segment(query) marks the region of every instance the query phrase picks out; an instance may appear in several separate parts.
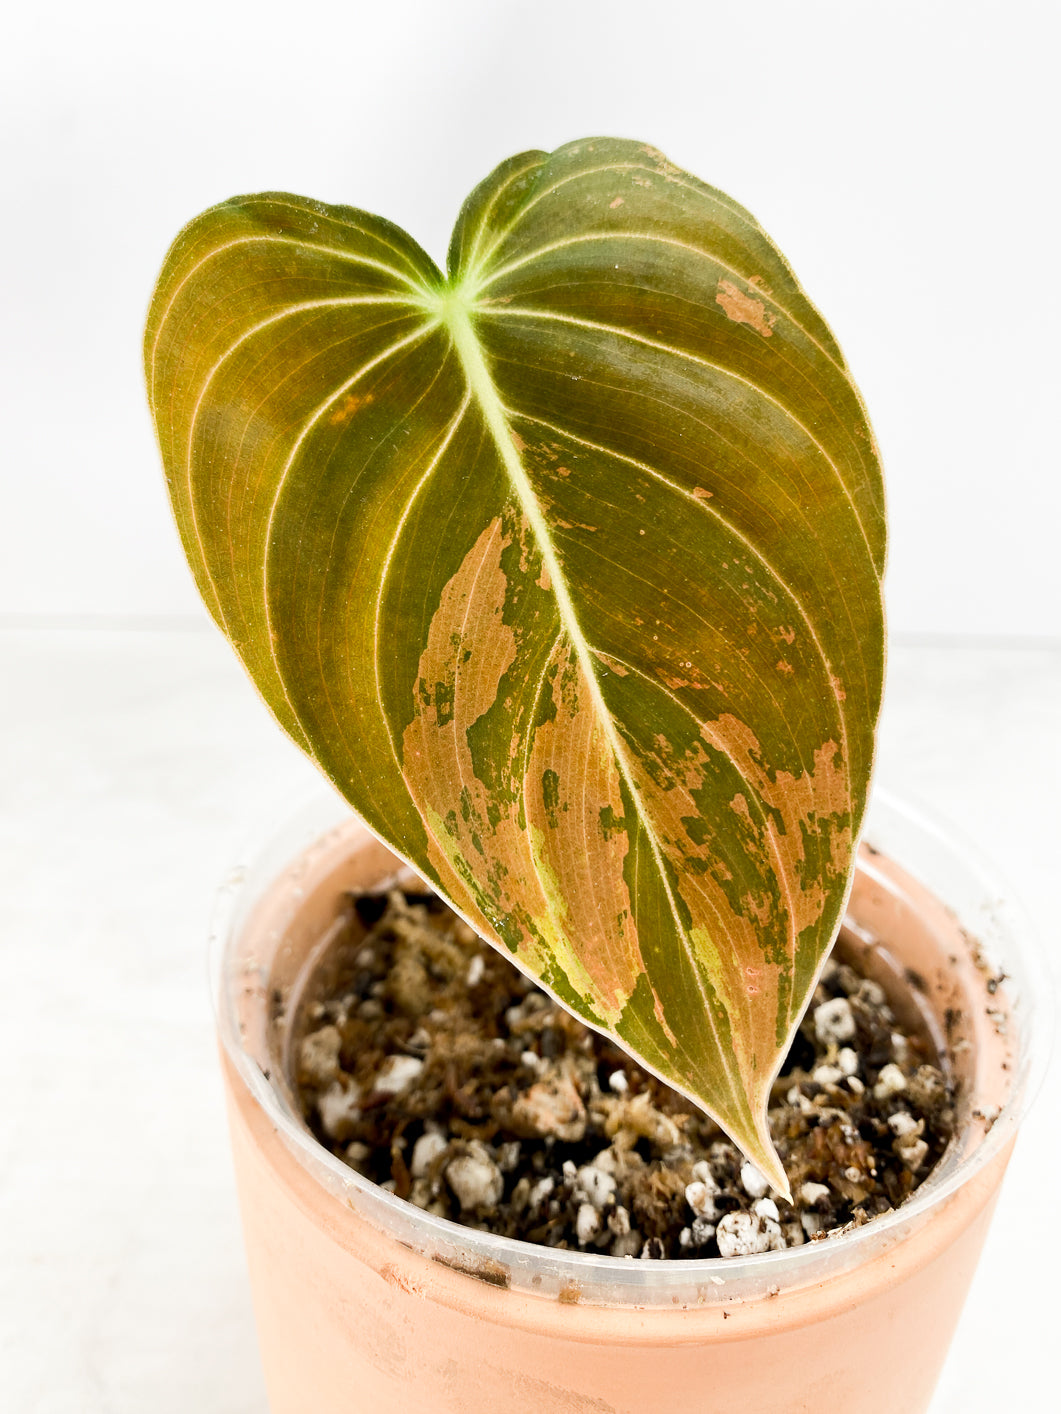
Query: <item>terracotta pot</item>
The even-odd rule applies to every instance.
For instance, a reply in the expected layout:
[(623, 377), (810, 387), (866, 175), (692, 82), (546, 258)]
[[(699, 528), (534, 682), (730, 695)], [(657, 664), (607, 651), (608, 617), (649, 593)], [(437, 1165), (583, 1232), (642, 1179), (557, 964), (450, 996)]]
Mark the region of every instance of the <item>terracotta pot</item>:
[(411, 1409), (431, 1414), (476, 1409), (514, 1414), (786, 1414), (842, 1408), (846, 1414), (917, 1414), (927, 1408), (977, 1260), (1039, 1059), (1034, 1042), (1038, 974), (980, 873), (920, 816), (876, 800), (847, 913), (850, 932), (866, 948), (870, 971), (891, 983), (912, 968), (923, 985), (900, 984), (934, 1031), (961, 1083), (958, 1135), (936, 1171), (901, 1210), (845, 1236), (744, 1260), (634, 1261), (555, 1251), (475, 1232), (423, 1212), (374, 1186), (325, 1151), (301, 1124), (288, 1085), (287, 1029), (301, 985), (331, 938), (339, 893), (378, 886), (400, 876), (404, 867), (358, 823), (338, 817), (334, 804), (312, 808), (226, 889), (214, 940), (219, 1026), (251, 1283), (272, 1414), (324, 1414)]

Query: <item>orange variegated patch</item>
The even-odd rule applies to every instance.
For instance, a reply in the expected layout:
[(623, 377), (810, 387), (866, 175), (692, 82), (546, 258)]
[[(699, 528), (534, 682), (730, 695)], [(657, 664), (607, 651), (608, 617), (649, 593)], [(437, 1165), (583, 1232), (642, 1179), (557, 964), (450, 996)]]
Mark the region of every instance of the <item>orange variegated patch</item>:
[(537, 874), (547, 885), (550, 915), (560, 964), (571, 979), (586, 978), (585, 998), (603, 1020), (614, 1027), (644, 970), (625, 872), (629, 841), (619, 768), (576, 654), (566, 640), (560, 641), (544, 683), (533, 744), (527, 758), (524, 785), (526, 824)]

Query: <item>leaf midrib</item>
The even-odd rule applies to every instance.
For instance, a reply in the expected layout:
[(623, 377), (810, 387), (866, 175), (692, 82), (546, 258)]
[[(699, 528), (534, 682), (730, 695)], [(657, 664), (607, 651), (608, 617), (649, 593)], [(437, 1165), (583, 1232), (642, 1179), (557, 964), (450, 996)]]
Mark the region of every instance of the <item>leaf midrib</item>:
[(710, 1003), (704, 989), (696, 954), (678, 911), (654, 828), (640, 807), (639, 792), (628, 763), (625, 747), (601, 693), (592, 652), (581, 630), (563, 570), (555, 550), (546, 521), (516, 449), (504, 409), (473, 326), (471, 314), (462, 301), (451, 302), (444, 316), (466, 377), (536, 541), (550, 579), (561, 623), (574, 649), (596, 713), (626, 786), (652, 853), (677, 934), (686, 953), (703, 1005), (704, 1013), (715, 1036), (718, 1054), (724, 1058), (729, 1084), (738, 1095), (743, 1087), (739, 1077), (734, 1075), (731, 1059), (717, 1032)]

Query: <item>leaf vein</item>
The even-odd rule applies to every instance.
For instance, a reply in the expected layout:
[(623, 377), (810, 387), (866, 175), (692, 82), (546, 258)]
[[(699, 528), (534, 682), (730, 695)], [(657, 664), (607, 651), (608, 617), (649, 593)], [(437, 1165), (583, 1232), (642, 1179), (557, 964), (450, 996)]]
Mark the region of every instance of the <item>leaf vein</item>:
[(277, 323), (300, 312), (322, 308), (352, 305), (375, 305), (412, 304), (401, 297), (379, 299), (365, 296), (351, 296), (313, 301), (304, 301), (287, 306), (244, 331), (237, 340), (226, 349), (206, 373), (188, 423), (186, 436), (185, 474), (189, 515), (204, 572), (217, 608), (217, 616), (224, 631), (229, 634), (228, 619), (206, 553), (201, 533), (193, 489), (193, 454), (195, 431), (203, 404), (211, 384), (225, 362), (255, 335)]
[(211, 248), (204, 256), (188, 269), (173, 290), (160, 316), (151, 348), (149, 364), (149, 396), (153, 403), (156, 358), (163, 331), (173, 308), (183, 289), (206, 264), (226, 251), (246, 244), (278, 244), (291, 245), (332, 255), (344, 260), (388, 273), (418, 294), (420, 287), (414, 279), (386, 263), (342, 249), (280, 235), (260, 234), (235, 238)]
[[(597, 167), (581, 169), (560, 180), (528, 200), (509, 224), (502, 230), (483, 256), (484, 262), (489, 259), (530, 210), (548, 197), (568, 184), (608, 172), (641, 171), (658, 178), (663, 176), (658, 169), (638, 162), (604, 164)], [(722, 194), (708, 188), (692, 187), (687, 183), (668, 178), (678, 185), (710, 200), (716, 205), (737, 216), (761, 235), (761, 230), (739, 206), (726, 200)]]
[(274, 667), (283, 692), (293, 713), (298, 718), (277, 659), (275, 632), (270, 610), (268, 569), (269, 551), (276, 512), (284, 486), (300, 447), (318, 421), (337, 400), (374, 368), (404, 348), (422, 339), (436, 327), (438, 321), (429, 321), (372, 358), (341, 384), (316, 407), (300, 429), (278, 478), (268, 517), (263, 543), (263, 557), (261, 569), (261, 592), (266, 624), (266, 637)]
[(508, 306), (499, 309), (487, 307), (479, 312), (493, 318), (514, 318), (537, 319), (568, 324), (595, 332), (614, 335), (711, 370), (742, 384), (775, 407), (813, 443), (834, 474), (858, 524), (871, 563), (875, 563), (871, 545), (857, 505), (839, 468), (824, 447), (807, 426), (788, 408), (758, 385), (722, 365), (686, 350), (649, 338), (623, 326), (583, 319), (558, 312)]
[[(763, 553), (732, 521), (708, 502), (695, 496), (649, 463), (581, 437), (557, 425), (526, 413), (512, 412), (511, 416), (540, 425), (588, 448), (633, 466), (651, 476), (719, 522), (755, 556), (774, 582), (791, 601), (805, 624), (828, 677), (836, 704), (843, 741), (844, 760), (848, 761), (848, 741), (845, 715), (837, 685), (837, 676), (822, 642), (803, 602)], [(763, 683), (767, 695), (774, 697), (767, 684)]]
[(755, 296), (772, 305), (820, 351), (844, 377), (850, 388), (850, 377), (845, 364), (823, 346), (820, 342), (777, 296), (751, 284), (748, 276), (725, 261), (717, 254), (674, 238), (650, 232), (618, 231), (604, 231), (572, 237), (545, 245), (497, 269), (476, 287), (480, 293), (497, 280), (543, 256), (574, 246), (607, 241), (642, 241), (674, 247), (702, 257), (747, 284)]

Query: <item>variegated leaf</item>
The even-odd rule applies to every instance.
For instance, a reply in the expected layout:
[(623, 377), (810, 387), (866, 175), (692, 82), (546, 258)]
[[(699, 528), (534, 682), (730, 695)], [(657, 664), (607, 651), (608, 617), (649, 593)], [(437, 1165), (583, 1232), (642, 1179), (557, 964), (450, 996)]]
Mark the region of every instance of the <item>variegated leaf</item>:
[(165, 262), (150, 313), (145, 352), (150, 399), (179, 528), (202, 594), (275, 714), (379, 836), (419, 869), (471, 922), (567, 1006), (711, 1112), (781, 1190), (786, 1185), (764, 1122), (770, 1085), (839, 923), (868, 786), (884, 666), (880, 584), (885, 538), (880, 470), (866, 415), (835, 340), (761, 227), (733, 201), (632, 141), (594, 140), (508, 160), (471, 195), (456, 224), (447, 278), (406, 234), (376, 216), (281, 194), (241, 197), (206, 212), (181, 233)]

